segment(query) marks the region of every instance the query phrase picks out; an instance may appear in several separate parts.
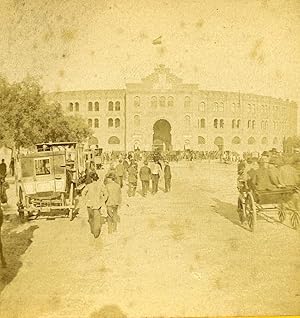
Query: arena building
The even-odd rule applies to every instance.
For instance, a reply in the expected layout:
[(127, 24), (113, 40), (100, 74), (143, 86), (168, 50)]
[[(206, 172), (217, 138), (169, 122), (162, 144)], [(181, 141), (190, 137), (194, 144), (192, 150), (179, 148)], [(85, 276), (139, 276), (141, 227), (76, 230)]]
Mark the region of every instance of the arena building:
[(275, 148), (281, 151), (283, 140), (296, 134), (297, 130), (297, 104), (288, 100), (236, 92), (210, 91), (199, 89), (198, 84), (186, 84), (163, 65), (159, 65), (154, 72), (136, 83), (126, 83), (124, 89), (70, 91), (50, 93), (51, 100), (61, 104), (65, 112), (72, 114), (80, 114), (85, 118), (94, 132), (93, 143), (106, 150), (130, 151), (136, 149), (149, 151), (158, 148), (169, 150), (215, 150), (220, 149), (240, 152), (249, 151), (262, 151)]

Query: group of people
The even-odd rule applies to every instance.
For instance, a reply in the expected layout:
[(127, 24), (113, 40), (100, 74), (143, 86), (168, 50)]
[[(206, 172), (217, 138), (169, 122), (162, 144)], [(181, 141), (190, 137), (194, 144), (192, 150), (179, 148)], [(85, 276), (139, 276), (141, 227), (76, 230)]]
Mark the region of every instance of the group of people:
[[(86, 204), (91, 233), (97, 238), (100, 234), (102, 225), (107, 222), (108, 224), (108, 233), (110, 234), (117, 231), (117, 225), (120, 220), (118, 213), (122, 200), (122, 195), (121, 190), (124, 185), (126, 179), (128, 183), (128, 197), (135, 196), (139, 178), (141, 182), (142, 194), (144, 198), (150, 191), (150, 182), (152, 182), (151, 192), (155, 195), (158, 191), (159, 180), (163, 177), (165, 182), (165, 192), (171, 191), (171, 169), (168, 161), (161, 162), (156, 158), (150, 168), (148, 161), (144, 161), (142, 166), (139, 169), (138, 162), (131, 158), (120, 158), (116, 165), (111, 163), (106, 174), (102, 177), (98, 174), (93, 163), (86, 172), (86, 178), (85, 180), (86, 186), (82, 193), (86, 200)], [(106, 208), (107, 216), (102, 212)]]

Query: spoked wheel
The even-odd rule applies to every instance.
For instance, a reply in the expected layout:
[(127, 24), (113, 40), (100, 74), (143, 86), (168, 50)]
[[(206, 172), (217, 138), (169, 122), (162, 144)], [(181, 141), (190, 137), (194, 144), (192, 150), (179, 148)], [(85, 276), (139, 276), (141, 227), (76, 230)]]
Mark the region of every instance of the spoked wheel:
[(292, 226), (294, 229), (298, 229), (300, 222), (300, 216), (298, 211), (294, 210), (293, 211), (291, 217), (291, 222)]
[(286, 214), (285, 207), (283, 203), (281, 203), (278, 207), (278, 214), (279, 220), (282, 224), (284, 222), (286, 218)]
[(245, 200), (245, 209), (246, 217), (248, 224), (249, 227), (252, 232), (254, 231), (256, 225), (257, 215), (256, 206), (252, 193), (249, 192)]
[(238, 204), (237, 211), (241, 225), (243, 225), (246, 220), (245, 204), (244, 199), (239, 196), (238, 200)]

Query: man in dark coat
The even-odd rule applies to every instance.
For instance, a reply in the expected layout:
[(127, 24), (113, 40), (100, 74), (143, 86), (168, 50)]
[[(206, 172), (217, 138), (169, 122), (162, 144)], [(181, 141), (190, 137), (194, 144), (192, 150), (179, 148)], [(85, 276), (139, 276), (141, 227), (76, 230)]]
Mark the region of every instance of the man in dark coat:
[(7, 167), (4, 159), (2, 159), (0, 166), (0, 177), (1, 177), (5, 178), (7, 171)]
[(128, 194), (129, 197), (134, 196), (135, 196), (135, 194), (137, 186), (137, 166), (134, 162), (133, 159), (128, 169), (128, 181), (129, 185)]
[(171, 188), (171, 171), (170, 166), (168, 161), (165, 161), (164, 173), (165, 185), (165, 192), (169, 192)]
[(144, 198), (149, 190), (149, 185), (151, 177), (151, 170), (148, 166), (148, 162), (146, 161), (144, 161), (144, 166), (142, 166), (139, 173), (140, 179), (142, 183), (142, 193)]
[(123, 163), (123, 160), (121, 159), (119, 159), (119, 162), (115, 169), (115, 171), (117, 178), (117, 183), (119, 183), (121, 188), (123, 187), (123, 181), (125, 170)]

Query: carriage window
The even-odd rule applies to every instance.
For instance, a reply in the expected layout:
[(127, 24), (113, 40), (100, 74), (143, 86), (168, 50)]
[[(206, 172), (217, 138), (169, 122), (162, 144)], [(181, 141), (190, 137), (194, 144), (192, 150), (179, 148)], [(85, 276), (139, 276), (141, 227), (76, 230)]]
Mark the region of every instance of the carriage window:
[(35, 174), (38, 175), (49, 175), (51, 173), (50, 170), (50, 159), (48, 158), (44, 158), (42, 159), (35, 159)]

